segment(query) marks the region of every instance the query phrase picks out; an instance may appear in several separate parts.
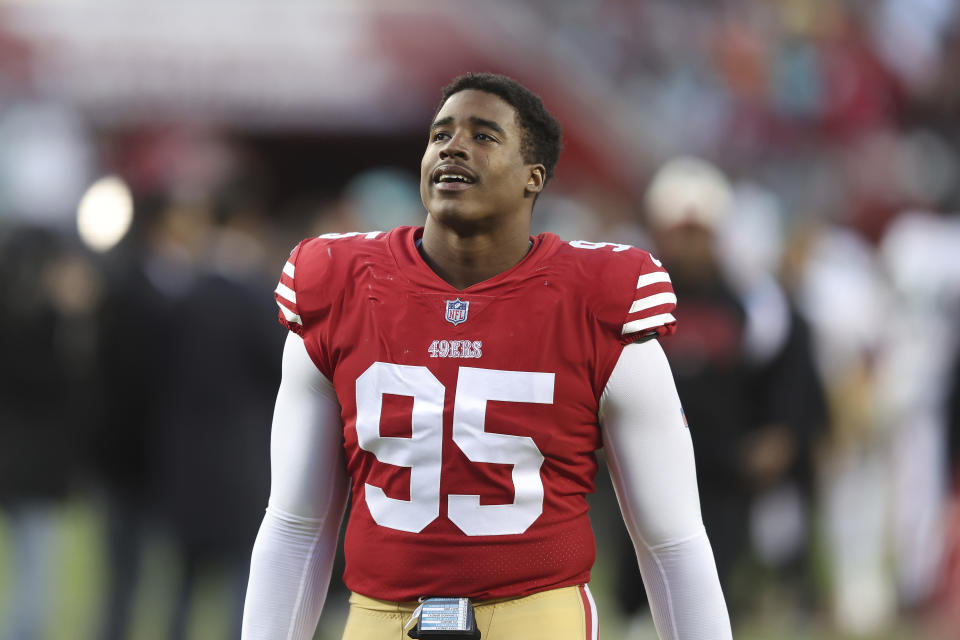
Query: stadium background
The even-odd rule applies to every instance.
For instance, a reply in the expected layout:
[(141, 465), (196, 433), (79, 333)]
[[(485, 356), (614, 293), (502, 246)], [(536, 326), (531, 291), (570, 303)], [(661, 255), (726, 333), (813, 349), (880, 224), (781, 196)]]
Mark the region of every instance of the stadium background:
[[(749, 558), (740, 562), (731, 599), (738, 638), (960, 638), (960, 567), (956, 471), (958, 306), (960, 278), (960, 8), (953, 0), (529, 0), (511, 3), (174, 1), (150, 3), (110, 0), (0, 1), (0, 538), (0, 635), (33, 615), (46, 620), (41, 638), (97, 638), (107, 610), (111, 552), (127, 568), (143, 546), (140, 576), (125, 576), (132, 612), (124, 638), (164, 638), (174, 617), (191, 638), (227, 637), (235, 616), (242, 562), (264, 503), (269, 406), (277, 379), (282, 331), (273, 321), (271, 290), (286, 253), (301, 237), (326, 232), (387, 228), (423, 219), (416, 183), (425, 130), (444, 83), (467, 69), (508, 73), (538, 92), (565, 127), (565, 149), (555, 180), (537, 204), (534, 226), (566, 237), (652, 246), (644, 196), (657, 167), (681, 154), (707, 159), (725, 173), (732, 199), (713, 231), (725, 272), (745, 291), (771, 276), (807, 326), (828, 413), (810, 448), (810, 492), (777, 485), (751, 491)], [(607, 638), (653, 638), (649, 620), (619, 607), (622, 530), (609, 486), (601, 482), (593, 512), (600, 552), (593, 585)], [(317, 637), (338, 638), (346, 595), (333, 588)], [(197, 569), (193, 592), (180, 579)]]

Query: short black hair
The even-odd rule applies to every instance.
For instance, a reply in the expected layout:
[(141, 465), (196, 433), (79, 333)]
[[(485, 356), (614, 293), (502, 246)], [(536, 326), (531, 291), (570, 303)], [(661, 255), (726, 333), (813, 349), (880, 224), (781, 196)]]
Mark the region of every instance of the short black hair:
[(516, 112), (519, 125), (522, 131), (520, 144), (524, 162), (543, 164), (546, 170), (545, 182), (552, 177), (562, 146), (562, 130), (560, 124), (545, 108), (541, 98), (512, 78), (500, 74), (471, 72), (458, 76), (442, 89), (442, 97), (434, 116), (440, 111), (450, 96), (462, 91), (473, 89), (496, 95), (512, 106)]

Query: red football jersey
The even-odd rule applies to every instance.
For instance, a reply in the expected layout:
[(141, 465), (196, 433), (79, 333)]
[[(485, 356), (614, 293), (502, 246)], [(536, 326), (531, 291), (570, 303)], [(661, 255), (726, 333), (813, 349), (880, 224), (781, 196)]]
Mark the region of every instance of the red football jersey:
[(303, 337), (307, 350), (320, 370), (333, 382), (341, 408), (346, 466), (352, 481), (352, 507), (345, 539), (346, 567), (343, 581), (354, 592), (385, 600), (407, 601), (428, 595), (467, 596), (482, 599), (519, 596), (587, 581), (596, 553), (585, 494), (593, 491), (601, 438), (597, 415), (600, 396), (624, 345), (646, 336), (673, 333), (675, 299), (668, 275), (649, 253), (626, 245), (562, 240), (550, 232), (534, 237), (528, 255), (510, 270), (463, 290), (456, 290), (430, 270), (416, 247), (423, 228), (403, 227), (387, 233), (330, 234), (302, 242), (292, 253), (276, 293), (282, 323)]

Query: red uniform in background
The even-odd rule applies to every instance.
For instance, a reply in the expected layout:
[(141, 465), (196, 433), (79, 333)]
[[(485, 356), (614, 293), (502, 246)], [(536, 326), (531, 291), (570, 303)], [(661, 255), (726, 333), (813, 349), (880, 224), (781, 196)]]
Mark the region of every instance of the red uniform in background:
[(293, 251), (277, 291), (281, 322), (301, 336), (313, 361), (334, 386), (341, 407), (346, 466), (353, 483), (352, 508), (345, 540), (345, 583), (352, 591), (382, 600), (407, 601), (426, 595), (456, 595), (483, 599), (518, 596), (588, 581), (595, 550), (585, 495), (593, 490), (597, 465), (594, 452), (602, 445), (597, 414), (601, 393), (625, 343), (674, 332), (674, 297), (668, 275), (650, 254), (626, 245), (563, 241), (549, 232), (535, 237), (527, 257), (506, 272), (459, 292), (442, 280), (425, 264), (416, 247), (423, 229), (406, 227), (388, 233), (334, 234), (306, 240)]

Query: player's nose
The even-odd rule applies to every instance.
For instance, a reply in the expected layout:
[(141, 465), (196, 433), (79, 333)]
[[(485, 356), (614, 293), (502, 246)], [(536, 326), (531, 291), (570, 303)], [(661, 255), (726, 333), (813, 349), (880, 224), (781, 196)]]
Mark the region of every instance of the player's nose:
[(439, 155), (441, 159), (456, 158), (466, 159), (469, 154), (468, 150), (465, 144), (465, 135), (458, 133), (448, 138), (445, 144), (442, 145), (439, 151)]

